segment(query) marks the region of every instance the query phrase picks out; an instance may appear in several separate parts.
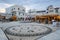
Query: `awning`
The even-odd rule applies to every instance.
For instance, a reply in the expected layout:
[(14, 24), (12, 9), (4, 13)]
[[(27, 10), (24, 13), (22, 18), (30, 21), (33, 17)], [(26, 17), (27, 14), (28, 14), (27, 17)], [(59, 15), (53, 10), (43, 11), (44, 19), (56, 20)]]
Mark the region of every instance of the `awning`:
[(57, 19), (60, 19), (60, 16), (57, 16)]

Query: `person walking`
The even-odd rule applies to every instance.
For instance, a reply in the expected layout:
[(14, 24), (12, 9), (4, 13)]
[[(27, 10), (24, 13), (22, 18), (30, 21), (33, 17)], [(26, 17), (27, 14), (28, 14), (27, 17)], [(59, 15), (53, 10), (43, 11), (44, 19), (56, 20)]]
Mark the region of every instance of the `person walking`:
[(56, 20), (53, 19), (52, 22), (52, 27), (55, 27), (57, 23)]
[(45, 24), (48, 24), (48, 19), (46, 19), (45, 22)]

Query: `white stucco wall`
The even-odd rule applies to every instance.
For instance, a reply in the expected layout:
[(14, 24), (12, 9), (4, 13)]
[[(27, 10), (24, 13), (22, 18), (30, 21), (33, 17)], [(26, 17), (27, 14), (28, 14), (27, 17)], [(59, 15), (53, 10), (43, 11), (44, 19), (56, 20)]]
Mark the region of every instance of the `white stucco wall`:
[[(18, 17), (22, 16), (21, 15), (25, 16), (22, 14), (25, 14), (25, 8), (23, 6), (16, 5), (12, 6), (8, 8), (6, 8), (6, 13), (9, 14), (15, 14), (11, 12), (16, 12), (15, 16), (16, 15)], [(20, 16), (19, 14), (20, 11)], [(18, 9), (19, 7), (19, 11)], [(13, 9), (13, 10), (12, 11), (12, 9)], [(24, 11), (23, 12), (23, 10), (24, 10)]]

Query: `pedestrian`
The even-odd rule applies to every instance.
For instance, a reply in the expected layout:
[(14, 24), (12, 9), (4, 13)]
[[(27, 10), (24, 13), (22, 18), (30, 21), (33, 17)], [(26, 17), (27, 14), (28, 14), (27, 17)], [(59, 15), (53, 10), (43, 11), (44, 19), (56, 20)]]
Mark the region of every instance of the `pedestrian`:
[(48, 19), (47, 20), (46, 18), (45, 23), (48, 24)]
[(52, 27), (55, 27), (57, 23), (56, 20), (53, 19), (52, 22)]

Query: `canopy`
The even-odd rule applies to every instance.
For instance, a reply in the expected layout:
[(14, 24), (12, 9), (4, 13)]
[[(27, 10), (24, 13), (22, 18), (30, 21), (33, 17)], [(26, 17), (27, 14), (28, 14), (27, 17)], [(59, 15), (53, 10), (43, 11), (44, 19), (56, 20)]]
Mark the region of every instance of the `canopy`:
[(57, 19), (60, 19), (60, 16), (57, 16)]

